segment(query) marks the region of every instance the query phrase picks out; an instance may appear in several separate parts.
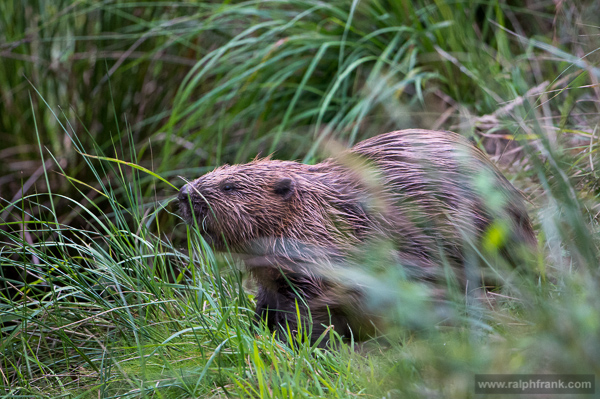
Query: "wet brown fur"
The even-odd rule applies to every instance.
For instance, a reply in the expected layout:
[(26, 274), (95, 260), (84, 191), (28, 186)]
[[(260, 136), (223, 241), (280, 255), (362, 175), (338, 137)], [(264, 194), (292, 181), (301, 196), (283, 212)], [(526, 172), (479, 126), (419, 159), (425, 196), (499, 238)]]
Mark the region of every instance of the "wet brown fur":
[[(536, 239), (521, 195), (505, 178), (483, 153), (459, 134), (415, 129), (392, 132), (363, 141), (339, 155), (312, 166), (295, 162), (260, 159), (241, 165), (222, 166), (188, 184), (180, 193), (181, 214), (188, 223), (197, 223), (204, 235), (218, 249), (245, 254), (246, 264), (258, 282), (257, 312), (271, 328), (277, 329), (287, 322), (294, 326), (298, 301), (304, 317), (308, 317), (308, 308), (313, 321), (313, 341), (331, 323), (341, 335), (362, 330), (371, 333), (368, 326), (376, 316), (371, 317), (367, 308), (362, 306), (360, 290), (324, 276), (338, 265), (358, 256), (365, 243), (384, 239), (392, 242), (395, 248), (394, 259), (409, 270), (414, 278), (435, 282), (442, 278), (442, 263), (455, 265), (459, 279), (466, 279), (461, 267), (469, 247), (479, 248), (481, 239), (493, 223), (502, 222), (509, 233), (500, 251), (510, 263), (519, 263), (511, 256), (510, 246), (522, 243), (534, 247)], [(486, 203), (488, 197), (495, 197), (495, 205)]]

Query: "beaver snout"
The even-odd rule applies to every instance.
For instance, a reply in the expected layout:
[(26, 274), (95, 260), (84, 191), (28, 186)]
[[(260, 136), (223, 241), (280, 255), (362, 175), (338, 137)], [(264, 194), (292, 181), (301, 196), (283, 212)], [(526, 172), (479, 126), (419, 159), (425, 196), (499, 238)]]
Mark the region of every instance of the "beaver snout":
[(181, 188), (178, 195), (178, 199), (180, 211), (181, 214), (188, 223), (193, 224), (193, 219), (194, 217), (201, 221), (206, 216), (208, 209), (206, 202), (203, 197), (199, 193), (197, 188), (188, 183)]
[(193, 202), (193, 200), (190, 196), (190, 191), (193, 191), (189, 184), (185, 184), (180, 190), (178, 195), (178, 199), (180, 207), (182, 210), (189, 209), (190, 202)]
[(190, 184), (186, 184), (180, 189), (179, 193), (179, 197), (180, 201), (183, 197), (185, 197), (189, 195), (190, 188)]

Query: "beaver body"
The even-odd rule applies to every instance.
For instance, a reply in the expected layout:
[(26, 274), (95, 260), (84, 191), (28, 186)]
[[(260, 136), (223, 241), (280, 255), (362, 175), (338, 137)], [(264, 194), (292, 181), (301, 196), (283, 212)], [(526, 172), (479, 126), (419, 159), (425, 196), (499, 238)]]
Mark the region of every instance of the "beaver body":
[(260, 159), (247, 164), (223, 166), (187, 184), (180, 192), (180, 213), (188, 223), (197, 225), (206, 239), (218, 250), (229, 250), (243, 255), (247, 266), (258, 282), (257, 313), (274, 330), (297, 322), (297, 306), (303, 318), (312, 320), (312, 339), (316, 339), (329, 324), (344, 336), (360, 330), (370, 335), (374, 317), (364, 304), (359, 285), (342, 283), (339, 277), (345, 263), (360, 263), (366, 247), (385, 241), (392, 252), (390, 263), (405, 270), (410, 278), (437, 283), (444, 278), (443, 265), (451, 265), (459, 281), (466, 281), (465, 258), (467, 253), (479, 253), (492, 242), (499, 258), (516, 266), (519, 262), (511, 248), (517, 245), (535, 246), (536, 239), (521, 195), (480, 150), (459, 134), (415, 129), (392, 132), (374, 137), (316, 165), (307, 165), (295, 162)]

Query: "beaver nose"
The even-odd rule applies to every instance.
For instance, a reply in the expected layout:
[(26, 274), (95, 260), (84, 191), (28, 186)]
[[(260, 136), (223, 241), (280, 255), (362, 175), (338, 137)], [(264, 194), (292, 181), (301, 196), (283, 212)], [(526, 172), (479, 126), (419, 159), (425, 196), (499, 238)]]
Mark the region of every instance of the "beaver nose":
[(205, 201), (203, 196), (198, 185), (193, 185), (192, 183), (188, 183), (181, 188), (178, 195), (178, 199), (180, 203), (183, 206), (189, 207), (190, 201), (192, 202), (194, 208), (198, 211), (202, 211), (205, 205)]
[(178, 195), (178, 199), (180, 203), (188, 203), (190, 199), (190, 195), (193, 193), (193, 189), (189, 183), (188, 183), (181, 188)]
[(190, 186), (188, 183), (181, 188), (179, 192), (179, 196), (183, 196), (182, 197), (189, 195)]

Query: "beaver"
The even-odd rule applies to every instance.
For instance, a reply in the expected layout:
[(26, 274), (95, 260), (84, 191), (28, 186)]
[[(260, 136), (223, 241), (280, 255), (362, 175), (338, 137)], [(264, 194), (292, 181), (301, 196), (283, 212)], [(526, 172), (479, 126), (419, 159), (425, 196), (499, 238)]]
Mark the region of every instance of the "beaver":
[(375, 136), (315, 165), (264, 158), (245, 164), (221, 166), (184, 186), (179, 193), (180, 214), (187, 223), (198, 226), (204, 238), (218, 250), (241, 254), (248, 269), (258, 283), (256, 314), (284, 340), (289, 325), (292, 331), (303, 327), (297, 324), (305, 320), (312, 328), (310, 338), (314, 343), (329, 325), (344, 337), (371, 336), (378, 324), (374, 321), (378, 316), (366, 305), (361, 286), (356, 280), (343, 278), (346, 265), (363, 263), (365, 250), (384, 240), (390, 253), (388, 267), (400, 267), (410, 279), (439, 283), (447, 276), (444, 265), (451, 265), (457, 280), (464, 282), (469, 278), (465, 264), (469, 253), (494, 252), (495, 256), (514, 266), (520, 263), (514, 247), (521, 246), (536, 247), (536, 238), (522, 195), (472, 142), (453, 132), (410, 129)]

